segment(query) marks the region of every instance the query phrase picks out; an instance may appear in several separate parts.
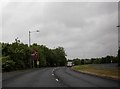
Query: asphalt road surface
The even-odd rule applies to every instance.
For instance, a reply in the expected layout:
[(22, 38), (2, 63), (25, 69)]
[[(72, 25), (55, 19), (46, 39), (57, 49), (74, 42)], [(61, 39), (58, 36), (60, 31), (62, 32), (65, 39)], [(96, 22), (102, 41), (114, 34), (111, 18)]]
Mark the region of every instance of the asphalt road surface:
[(2, 81), (2, 87), (118, 87), (118, 81), (110, 80), (111, 79), (106, 79), (90, 75), (79, 73), (74, 71), (69, 68), (65, 67), (53, 67), (49, 68), (37, 69), (37, 70), (26, 73), (21, 74), (21, 75), (6, 79)]

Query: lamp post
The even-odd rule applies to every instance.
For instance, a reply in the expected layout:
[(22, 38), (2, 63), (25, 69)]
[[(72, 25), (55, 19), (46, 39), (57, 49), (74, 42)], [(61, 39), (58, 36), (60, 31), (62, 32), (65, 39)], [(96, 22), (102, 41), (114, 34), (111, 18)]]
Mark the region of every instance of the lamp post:
[(118, 66), (120, 66), (120, 25), (116, 26), (118, 27)]
[(35, 30), (37, 31), (29, 31), (29, 47), (31, 44), (31, 40), (30, 35), (31, 37), (30, 33), (37, 32), (39, 32), (39, 30)]
[[(35, 30), (37, 31), (29, 31), (29, 48), (31, 44), (31, 37), (30, 39), (31, 33), (35, 32), (39, 32), (39, 30)], [(30, 64), (32, 62), (33, 62), (32, 64), (31, 67), (31, 69), (33, 64), (33, 67), (34, 69), (34, 61), (35, 60), (31, 61), (31, 58), (30, 60)]]
[(120, 51), (120, 29), (119, 31), (120, 25), (119, 25), (115, 27), (118, 27), (118, 48)]

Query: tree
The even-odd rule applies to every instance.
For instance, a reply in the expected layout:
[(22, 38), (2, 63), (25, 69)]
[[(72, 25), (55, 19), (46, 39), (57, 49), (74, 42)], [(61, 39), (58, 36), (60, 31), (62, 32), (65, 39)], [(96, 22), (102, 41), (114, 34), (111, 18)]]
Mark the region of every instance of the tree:
[(74, 59), (73, 60), (73, 64), (76, 65), (80, 65), (81, 63), (80, 59), (78, 58)]
[[(39, 45), (35, 43), (29, 47), (28, 46), (27, 44), (24, 44), (17, 40), (11, 44), (7, 43), (2, 43), (2, 49), (1, 47), (3, 57), (2, 58), (3, 62), (2, 66), (4, 70), (3, 71), (9, 70), (8, 69), (8, 67), (5, 67), (9, 65), (10, 66), (12, 66), (9, 71), (23, 69), (32, 68), (33, 62), (34, 61), (35, 65), (35, 67), (43, 67), (48, 66), (46, 67), (55, 66), (63, 66), (65, 65), (67, 61), (65, 55), (66, 57), (65, 51), (63, 47), (59, 47), (55, 49), (50, 49), (47, 47), (43, 45)], [(33, 52), (34, 49), (37, 53), (35, 57), (36, 60), (34, 60), (33, 60), (31, 55)], [(37, 65), (37, 61), (39, 61), (39, 65)], [(9, 62), (6, 62), (7, 61)]]
[(54, 50), (55, 56), (57, 63), (58, 66), (65, 66), (67, 62), (67, 60), (65, 56), (66, 56), (66, 55), (65, 51), (63, 47), (59, 47)]
[(11, 44), (5, 43), (2, 44), (2, 55), (5, 56), (9, 56), (10, 57), (10, 61), (11, 59), (14, 63), (15, 61), (15, 69), (14, 67), (15, 70), (19, 69), (23, 69), (31, 67), (30, 66), (30, 60), (29, 62), (30, 56), (30, 50), (28, 46), (28, 45), (21, 43), (19, 43), (15, 42)]

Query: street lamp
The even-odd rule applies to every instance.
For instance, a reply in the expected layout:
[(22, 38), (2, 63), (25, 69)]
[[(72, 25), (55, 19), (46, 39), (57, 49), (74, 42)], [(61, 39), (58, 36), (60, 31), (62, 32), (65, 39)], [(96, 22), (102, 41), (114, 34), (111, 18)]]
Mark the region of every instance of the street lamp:
[[(35, 30), (37, 31), (29, 31), (29, 47), (31, 45), (31, 41), (30, 36), (31, 36), (30, 33), (39, 32), (39, 30)], [(34, 67), (34, 59), (33, 61), (33, 69)], [(31, 63), (31, 60), (30, 61)], [(31, 67), (32, 67), (32, 66), (31, 65)]]
[(120, 51), (120, 29), (119, 31), (120, 25), (117, 25), (119, 26), (115, 26), (118, 27), (118, 47)]
[(118, 27), (118, 66), (120, 66), (120, 28), (119, 30), (120, 26), (120, 25), (116, 26)]
[(37, 31), (29, 31), (29, 45), (30, 47), (31, 43), (30, 33), (37, 32), (39, 32), (39, 30), (35, 30)]

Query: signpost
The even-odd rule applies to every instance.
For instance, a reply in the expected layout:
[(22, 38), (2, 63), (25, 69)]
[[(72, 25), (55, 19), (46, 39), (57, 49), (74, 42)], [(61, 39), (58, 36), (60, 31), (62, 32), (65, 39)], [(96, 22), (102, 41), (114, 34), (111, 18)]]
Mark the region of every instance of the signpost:
[(38, 56), (38, 52), (35, 50), (34, 49), (31, 55), (33, 60), (32, 59), (33, 63), (33, 68), (38, 66), (39, 65)]

